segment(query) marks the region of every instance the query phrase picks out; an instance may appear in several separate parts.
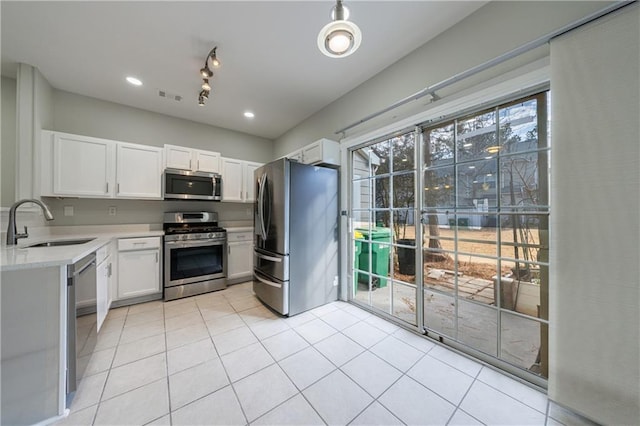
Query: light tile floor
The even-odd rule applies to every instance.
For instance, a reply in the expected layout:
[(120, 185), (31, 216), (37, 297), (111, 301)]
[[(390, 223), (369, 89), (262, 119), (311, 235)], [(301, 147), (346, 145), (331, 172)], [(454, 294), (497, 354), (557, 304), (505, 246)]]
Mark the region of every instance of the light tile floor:
[(165, 303), (158, 301), (111, 310), (92, 352), (87, 349), (80, 359), (84, 372), (69, 416), (58, 424), (91, 425), (149, 424), (154, 425), (285, 425), (374, 425), (419, 424), (465, 425), (486, 424), (534, 425), (587, 424), (585, 420), (547, 400), (545, 395), (490, 368), (372, 315), (348, 303), (335, 302), (290, 318), (282, 318), (263, 306), (253, 295), (250, 282), (217, 292)]

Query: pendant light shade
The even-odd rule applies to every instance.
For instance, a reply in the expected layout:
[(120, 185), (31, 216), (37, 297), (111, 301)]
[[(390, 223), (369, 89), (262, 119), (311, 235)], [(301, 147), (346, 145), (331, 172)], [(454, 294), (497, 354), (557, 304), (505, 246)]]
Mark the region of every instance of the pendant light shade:
[(324, 55), (334, 58), (339, 58), (349, 56), (357, 50), (361, 43), (362, 39), (362, 35), (361, 31), (357, 25), (350, 21), (346, 20), (349, 14), (347, 9), (342, 4), (341, 0), (338, 0), (336, 5), (332, 10), (332, 16), (334, 20), (323, 27), (320, 32), (317, 39), (318, 48)]

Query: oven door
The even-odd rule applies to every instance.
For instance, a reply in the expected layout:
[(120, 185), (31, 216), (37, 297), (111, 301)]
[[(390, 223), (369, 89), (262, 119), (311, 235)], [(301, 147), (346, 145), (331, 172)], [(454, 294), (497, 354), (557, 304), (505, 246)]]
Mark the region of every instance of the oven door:
[(227, 262), (226, 257), (226, 240), (193, 240), (191, 241), (166, 241), (164, 245), (165, 262), (164, 287), (170, 287), (226, 277)]

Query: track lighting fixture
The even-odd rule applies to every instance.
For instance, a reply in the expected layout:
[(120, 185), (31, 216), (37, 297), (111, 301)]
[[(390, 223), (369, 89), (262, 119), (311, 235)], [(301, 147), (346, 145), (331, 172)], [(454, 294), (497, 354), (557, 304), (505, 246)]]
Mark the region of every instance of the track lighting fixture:
[(211, 86), (209, 83), (209, 79), (213, 77), (213, 72), (208, 65), (211, 64), (211, 67), (216, 68), (221, 65), (220, 61), (217, 57), (217, 46), (210, 51), (205, 60), (204, 67), (200, 69), (200, 74), (203, 80), (202, 87), (201, 85), (202, 90), (199, 94), (198, 98), (198, 102), (200, 106), (204, 106), (207, 99), (211, 90)]
[(358, 26), (352, 22), (347, 20), (349, 16), (349, 10), (343, 5), (341, 0), (337, 0), (336, 4), (332, 9), (331, 16), (333, 21), (323, 27), (318, 35), (317, 42), (320, 51), (327, 56), (334, 58), (340, 58), (348, 56), (355, 52), (361, 44), (362, 38), (362, 33)]

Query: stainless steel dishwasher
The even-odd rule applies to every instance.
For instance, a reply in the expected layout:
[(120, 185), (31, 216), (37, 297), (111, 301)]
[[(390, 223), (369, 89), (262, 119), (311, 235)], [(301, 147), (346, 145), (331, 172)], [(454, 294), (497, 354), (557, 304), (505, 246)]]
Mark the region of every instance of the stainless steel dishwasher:
[(67, 266), (67, 363), (66, 386), (66, 406), (69, 408), (77, 389), (77, 333), (76, 306), (76, 289), (80, 286), (89, 286), (96, 287), (96, 255), (93, 253), (75, 263)]

